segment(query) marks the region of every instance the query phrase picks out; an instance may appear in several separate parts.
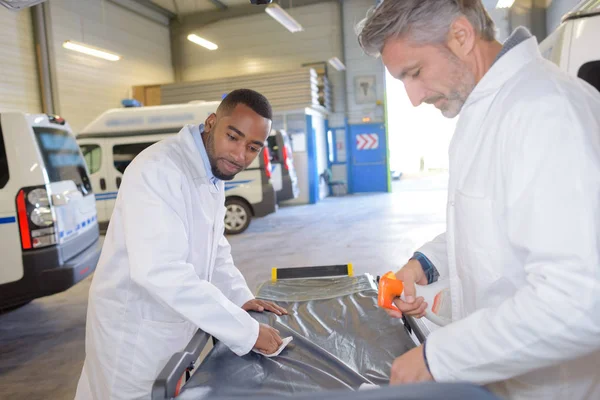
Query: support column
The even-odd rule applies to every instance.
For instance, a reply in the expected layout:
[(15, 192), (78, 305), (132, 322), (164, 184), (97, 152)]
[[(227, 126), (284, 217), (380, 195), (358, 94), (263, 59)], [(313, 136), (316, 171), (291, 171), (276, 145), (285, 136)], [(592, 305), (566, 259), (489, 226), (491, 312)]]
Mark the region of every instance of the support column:
[(53, 50), (50, 13), (50, 6), (47, 2), (31, 8), (34, 37), (34, 41), (40, 89), (40, 96), (42, 103), (42, 112), (49, 114), (59, 114), (59, 106), (57, 84), (56, 73)]

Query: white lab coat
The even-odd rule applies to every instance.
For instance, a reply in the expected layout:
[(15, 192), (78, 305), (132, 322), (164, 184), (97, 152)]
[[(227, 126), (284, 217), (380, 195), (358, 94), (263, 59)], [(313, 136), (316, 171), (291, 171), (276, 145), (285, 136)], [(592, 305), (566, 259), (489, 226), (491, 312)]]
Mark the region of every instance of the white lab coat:
[(540, 56), (535, 38), (530, 38), (515, 47), (497, 61), (474, 89), (462, 110), (450, 148), (450, 174), (447, 211), (447, 231), (420, 249), (451, 282), (453, 324), (431, 333), (426, 349), (432, 374), (439, 381), (468, 381), (488, 385), (497, 394), (510, 399), (600, 399), (600, 94), (585, 82), (568, 76)]
[(102, 253), (90, 290), (86, 331), (86, 358), (75, 399), (128, 399), (149, 398), (153, 382), (170, 357), (185, 347), (198, 327), (216, 337), (238, 355), (246, 354), (252, 349), (258, 336), (259, 324), (240, 307), (253, 297), (244, 279), (233, 263), (228, 242), (224, 236), (224, 190), (222, 181), (217, 189), (208, 179), (201, 157), (188, 127), (184, 127), (179, 134), (156, 144), (144, 151), (129, 165), (123, 178)]

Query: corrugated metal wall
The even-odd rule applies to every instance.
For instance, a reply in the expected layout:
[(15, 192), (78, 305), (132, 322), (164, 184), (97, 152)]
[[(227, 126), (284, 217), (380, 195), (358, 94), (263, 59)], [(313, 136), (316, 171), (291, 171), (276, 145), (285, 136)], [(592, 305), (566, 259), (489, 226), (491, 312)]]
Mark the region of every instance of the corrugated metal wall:
[[(70, 123), (75, 130), (81, 129), (97, 116), (109, 108), (120, 107), (120, 100), (129, 96), (131, 87), (135, 85), (169, 83), (173, 81), (173, 70), (171, 60), (169, 28), (159, 24), (109, 2), (100, 0), (52, 0), (50, 4), (53, 30), (53, 43), (56, 61), (60, 112)], [(111, 62), (70, 51), (63, 48), (62, 43), (67, 40), (73, 40), (90, 44), (118, 53), (123, 57), (120, 61)]]
[(246, 88), (256, 90), (267, 97), (275, 111), (291, 110), (311, 106), (318, 106), (317, 76), (315, 71), (309, 68), (303, 68), (292, 71), (267, 73), (218, 79), (204, 81), (186, 82), (161, 86), (161, 96), (162, 104), (178, 104), (198, 100), (212, 101), (221, 99), (222, 95), (239, 88)]
[[(278, 73), (284, 71), (296, 70), (306, 63), (325, 61), (334, 56), (341, 57), (341, 28), (339, 3), (332, 1), (325, 1), (321, 4), (293, 8), (288, 12), (303, 25), (305, 31), (292, 34), (268, 15), (264, 13), (238, 18), (226, 19), (190, 32), (214, 42), (220, 47), (215, 51), (209, 51), (184, 39), (182, 62), (182, 76), (184, 81), (194, 81), (224, 78), (251, 74)], [(329, 77), (333, 91), (334, 110), (344, 110), (344, 87), (343, 74), (329, 67)]]
[(41, 102), (39, 94), (39, 82), (37, 72), (31, 15), (28, 9), (18, 12), (10, 11), (4, 7), (0, 7), (0, 56), (1, 60), (0, 65), (0, 111), (15, 110), (34, 113), (41, 112)]

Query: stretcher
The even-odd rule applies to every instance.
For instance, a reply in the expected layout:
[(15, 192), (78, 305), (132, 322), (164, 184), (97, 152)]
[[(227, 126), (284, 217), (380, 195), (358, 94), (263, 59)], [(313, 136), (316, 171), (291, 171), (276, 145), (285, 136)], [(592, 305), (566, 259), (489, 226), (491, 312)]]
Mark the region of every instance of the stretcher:
[[(252, 317), (279, 330), (282, 338), (292, 336), (293, 340), (278, 356), (270, 358), (253, 352), (239, 358), (224, 345), (200, 329), (183, 351), (172, 356), (155, 381), (152, 390), (152, 400), (163, 400), (175, 398), (179, 400), (272, 399), (342, 399), (346, 400), (377, 399), (497, 399), (483, 388), (465, 384), (423, 384), (388, 387), (390, 369), (394, 359), (422, 343), (428, 334), (427, 329), (421, 322), (410, 318), (393, 319), (377, 306), (377, 279), (368, 274), (353, 277), (351, 265), (339, 266), (309, 267), (274, 270), (272, 280), (263, 284), (258, 291), (256, 298), (275, 302), (288, 310), (289, 315), (279, 316), (272, 313), (251, 313)], [(211, 339), (215, 346), (200, 363), (196, 364), (200, 354)], [(379, 386), (360, 390), (362, 384)]]

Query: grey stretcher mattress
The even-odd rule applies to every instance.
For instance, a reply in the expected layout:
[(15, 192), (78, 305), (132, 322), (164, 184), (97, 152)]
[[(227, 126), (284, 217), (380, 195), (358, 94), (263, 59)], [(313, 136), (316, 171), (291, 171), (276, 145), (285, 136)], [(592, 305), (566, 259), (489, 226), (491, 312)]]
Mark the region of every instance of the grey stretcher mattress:
[[(293, 341), (277, 357), (269, 358), (252, 352), (242, 357), (237, 356), (221, 343), (217, 343), (183, 388), (181, 399), (269, 398), (294, 395), (300, 398), (323, 398), (323, 391), (333, 390), (331, 397), (344, 398), (350, 394), (361, 396), (352, 398), (422, 398), (418, 397), (398, 397), (398, 392), (391, 391), (392, 397), (386, 397), (383, 392), (378, 396), (366, 391), (354, 392), (364, 383), (387, 385), (393, 360), (416, 346), (420, 342), (414, 332), (410, 333), (401, 320), (389, 318), (385, 312), (377, 306), (377, 287), (372, 277), (368, 275), (353, 277), (286, 280), (266, 283), (259, 290), (257, 298), (274, 301), (288, 310), (289, 315), (280, 317), (270, 313), (251, 313), (257, 321), (266, 323), (278, 329), (282, 337), (293, 336)], [(475, 396), (473, 390), (481, 395), (485, 393), (479, 388), (469, 386), (463, 395), (469, 398), (488, 398)], [(444, 398), (451, 398), (447, 391), (442, 391)]]

